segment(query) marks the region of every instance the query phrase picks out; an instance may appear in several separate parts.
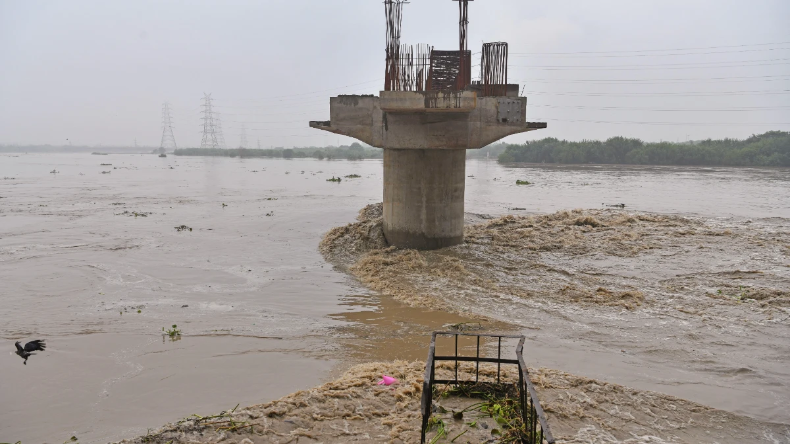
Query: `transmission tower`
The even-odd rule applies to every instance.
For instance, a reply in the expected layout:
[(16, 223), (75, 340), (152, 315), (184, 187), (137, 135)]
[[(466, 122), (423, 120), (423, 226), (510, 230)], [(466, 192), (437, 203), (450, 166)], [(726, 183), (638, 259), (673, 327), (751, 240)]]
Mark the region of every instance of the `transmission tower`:
[[(170, 111), (170, 107), (168, 102), (164, 102), (162, 110), (162, 119), (163, 129), (160, 147), (161, 150), (165, 150), (169, 148), (177, 149), (177, 147), (173, 132), (172, 117)], [(137, 146), (137, 142), (135, 138), (135, 147)]]
[(242, 123), (240, 137), (240, 141), (239, 148), (244, 149), (247, 147), (246, 125), (246, 124)]
[(215, 120), (213, 111), (211, 94), (204, 94), (202, 107), (203, 121), (203, 132), (201, 144), (201, 148), (219, 148), (220, 146), (217, 137)]
[(226, 148), (226, 142), (225, 142), (220, 113), (215, 111), (213, 114), (214, 118), (215, 126), (215, 131), (219, 147), (223, 149)]

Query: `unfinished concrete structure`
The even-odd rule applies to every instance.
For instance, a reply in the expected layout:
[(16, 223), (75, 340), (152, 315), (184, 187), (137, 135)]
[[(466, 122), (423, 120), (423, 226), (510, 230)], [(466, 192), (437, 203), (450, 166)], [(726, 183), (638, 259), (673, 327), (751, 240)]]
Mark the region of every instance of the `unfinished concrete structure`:
[(526, 121), (527, 98), (518, 96), (518, 85), (507, 84), (507, 43), (484, 43), (481, 59), (481, 80), (471, 82), (471, 53), (466, 48), (467, 0), (458, 0), (460, 13), (460, 47), (458, 51), (438, 51), (427, 45), (419, 45), (415, 53), (410, 45), (400, 45), (400, 28), (403, 0), (386, 0), (385, 5), (387, 16), (387, 61), (385, 73), (385, 88), (378, 97), (370, 95), (342, 95), (330, 98), (330, 121), (310, 121), (311, 127), (355, 138), (370, 145), (384, 149), (384, 233), (388, 243), (393, 246), (421, 249), (435, 249), (458, 244), (463, 241), (464, 202), (466, 149), (478, 149), (509, 135), (545, 128), (547, 123)]

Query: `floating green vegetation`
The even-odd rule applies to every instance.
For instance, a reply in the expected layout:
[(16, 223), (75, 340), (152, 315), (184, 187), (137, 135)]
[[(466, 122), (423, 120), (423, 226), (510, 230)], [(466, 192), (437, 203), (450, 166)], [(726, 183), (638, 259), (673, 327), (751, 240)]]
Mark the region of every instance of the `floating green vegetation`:
[(179, 225), (181, 226), (176, 226), (175, 228), (178, 232), (187, 231), (192, 231), (192, 228), (185, 225)]
[(720, 289), (716, 290), (718, 295), (725, 296), (734, 300), (738, 302), (749, 302), (751, 299), (753, 302), (754, 298), (750, 294), (752, 289), (743, 286), (739, 286), (737, 292), (733, 294), (729, 294), (725, 293)]
[(334, 177), (334, 175), (331, 179), (327, 179), (327, 181), (339, 183), (341, 182), (341, 178), (339, 177)]
[(528, 181), (524, 180), (517, 180), (516, 183), (518, 185), (531, 185), (532, 183)]
[[(235, 432), (249, 431), (250, 434), (255, 434), (254, 425), (246, 421), (233, 420), (233, 415), (238, 405), (229, 411), (224, 411), (217, 415), (209, 416), (202, 416), (194, 414), (179, 421), (175, 424), (180, 425), (189, 422), (191, 426), (197, 429), (208, 426), (213, 427), (216, 431)], [(141, 440), (144, 443), (162, 442), (161, 438), (163, 431), (151, 435), (150, 428), (147, 433)], [(165, 444), (170, 444), (174, 441), (170, 441)]]
[(350, 178), (348, 179), (355, 178), (361, 178), (361, 175), (355, 174), (352, 174), (344, 176), (346, 178)]
[(223, 208), (229, 206), (227, 204), (223, 203), (221, 205)]
[(181, 330), (177, 328), (177, 324), (173, 324), (171, 328), (166, 330), (165, 331), (165, 327), (162, 327), (162, 331), (171, 338), (171, 339), (181, 335)]
[(138, 314), (141, 314), (141, 310), (139, 308), (137, 311)]
[[(443, 391), (439, 391), (438, 387), (434, 387), (438, 399), (450, 397), (478, 398), (482, 400), (470, 405), (460, 411), (450, 411), (451, 417), (455, 420), (463, 420), (465, 415), (470, 416), (472, 420), (463, 424), (470, 428), (478, 428), (478, 418), (493, 418), (500, 428), (492, 428), (491, 435), (499, 437), (498, 443), (509, 443), (532, 442), (532, 433), (524, 422), (521, 414), (518, 391), (515, 384), (480, 383), (472, 384), (460, 384), (456, 386), (447, 386)], [(444, 425), (444, 421), (438, 416), (449, 412), (438, 405), (436, 412), (429, 420), (428, 431), (436, 427), (437, 433), (430, 442), (435, 444), (442, 436), (446, 436), (446, 431), (438, 424)], [(468, 429), (455, 436), (454, 440), (465, 433)]]
[(429, 418), (426, 431), (438, 430), (436, 434), (429, 442), (431, 444), (436, 444), (439, 440), (447, 435), (446, 430), (446, 425), (444, 421), (436, 415), (434, 415)]

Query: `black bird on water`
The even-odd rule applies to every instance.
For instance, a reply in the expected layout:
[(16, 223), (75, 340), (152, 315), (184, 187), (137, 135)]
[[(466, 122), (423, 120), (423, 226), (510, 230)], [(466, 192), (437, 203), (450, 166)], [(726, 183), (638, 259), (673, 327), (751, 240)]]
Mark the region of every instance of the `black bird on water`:
[(32, 355), (34, 351), (44, 351), (46, 347), (45, 340), (35, 340), (30, 342), (29, 342), (23, 347), (20, 342), (17, 341), (15, 344), (16, 348), (16, 354), (24, 359), (24, 365), (26, 365), (27, 359)]

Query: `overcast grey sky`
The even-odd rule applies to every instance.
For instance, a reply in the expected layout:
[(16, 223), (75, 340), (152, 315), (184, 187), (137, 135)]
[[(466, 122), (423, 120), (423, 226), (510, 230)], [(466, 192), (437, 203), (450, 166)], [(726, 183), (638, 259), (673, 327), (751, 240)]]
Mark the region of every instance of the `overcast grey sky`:
[[(377, 93), (383, 86), (384, 56), (384, 7), (381, 0), (142, 1), (16, 1), (0, 0), (0, 143), (63, 144), (67, 138), (79, 145), (159, 145), (161, 134), (161, 105), (166, 100), (171, 103), (179, 147), (200, 145), (200, 105), (203, 92), (211, 93), (222, 116), (227, 146), (238, 146), (241, 125), (246, 123), (249, 146), (298, 146), (348, 143), (352, 140), (308, 128), (308, 120), (328, 120), (328, 97), (340, 93)], [(511, 143), (550, 136), (575, 140), (625, 135), (654, 141), (746, 136), (772, 129), (790, 130), (790, 0), (629, 0), (581, 1), (479, 0), (470, 3), (470, 49), (478, 52), (483, 41), (509, 41), (509, 82), (522, 84), (528, 100), (527, 119), (548, 122), (548, 129), (507, 138)], [(439, 49), (457, 49), (458, 5), (450, 0), (411, 0), (404, 10), (403, 43), (428, 43)]]

